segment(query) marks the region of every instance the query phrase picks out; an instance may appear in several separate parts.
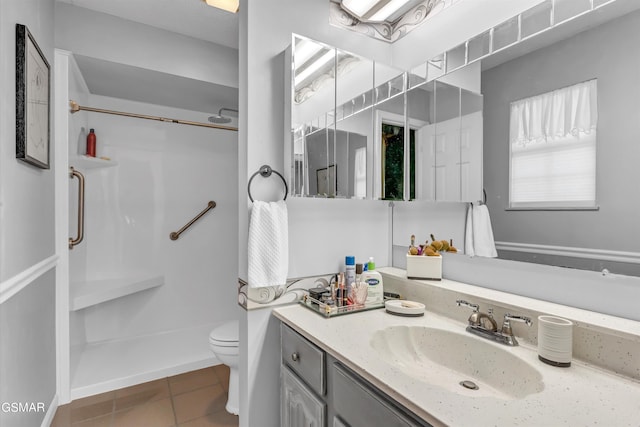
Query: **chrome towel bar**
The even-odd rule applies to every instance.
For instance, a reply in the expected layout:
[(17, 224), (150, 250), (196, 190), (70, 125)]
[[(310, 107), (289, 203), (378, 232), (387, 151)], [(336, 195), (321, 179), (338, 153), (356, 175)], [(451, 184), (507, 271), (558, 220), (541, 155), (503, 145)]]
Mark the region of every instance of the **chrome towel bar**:
[(176, 232), (170, 232), (170, 240), (177, 240), (181, 234), (198, 220), (210, 210), (216, 207), (216, 201), (209, 201), (206, 208), (179, 230)]

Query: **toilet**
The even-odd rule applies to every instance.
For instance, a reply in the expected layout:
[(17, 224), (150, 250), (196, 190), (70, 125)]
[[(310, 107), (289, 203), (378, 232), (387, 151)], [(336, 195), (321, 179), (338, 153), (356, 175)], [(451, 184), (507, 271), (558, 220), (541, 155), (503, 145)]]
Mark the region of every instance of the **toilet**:
[(212, 330), (209, 336), (209, 344), (212, 351), (219, 360), (230, 368), (228, 399), (225, 407), (226, 411), (232, 414), (238, 415), (239, 411), (238, 367), (239, 363), (239, 352), (238, 348), (239, 342), (239, 322), (236, 320), (221, 325)]

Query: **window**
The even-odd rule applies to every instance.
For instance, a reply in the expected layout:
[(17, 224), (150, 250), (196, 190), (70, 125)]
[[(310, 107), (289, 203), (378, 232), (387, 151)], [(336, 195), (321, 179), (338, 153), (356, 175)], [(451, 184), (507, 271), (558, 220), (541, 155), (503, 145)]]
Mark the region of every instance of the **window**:
[(589, 81), (511, 103), (510, 121), (510, 208), (552, 209), (593, 208), (596, 203), (596, 179), (597, 79)]
[[(383, 199), (388, 200), (403, 200), (404, 196), (404, 174), (405, 168), (404, 159), (404, 126), (386, 123), (382, 123), (382, 143), (381, 147), (382, 151), (381, 155), (382, 163), (382, 179)], [(409, 137), (410, 151), (410, 164), (409, 177), (410, 183), (409, 194), (410, 200), (415, 199), (415, 129), (410, 129)]]

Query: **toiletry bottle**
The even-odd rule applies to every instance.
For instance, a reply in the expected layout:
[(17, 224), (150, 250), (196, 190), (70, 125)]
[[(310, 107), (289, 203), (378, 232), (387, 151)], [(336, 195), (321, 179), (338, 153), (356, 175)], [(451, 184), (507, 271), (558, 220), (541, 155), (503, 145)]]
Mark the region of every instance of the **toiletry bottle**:
[(344, 307), (345, 307), (350, 304), (349, 303), (347, 291), (346, 286), (343, 281), (343, 283), (341, 285), (342, 305)]
[(331, 293), (331, 300), (333, 300), (336, 304), (337, 306), (337, 297), (338, 280), (338, 276), (336, 275), (334, 276), (335, 280), (330, 283)]
[(345, 256), (345, 286), (347, 297), (351, 295), (352, 288), (355, 281), (356, 272), (355, 271), (355, 256)]
[(87, 136), (86, 141), (86, 155), (92, 157), (96, 157), (96, 136), (93, 128), (92, 128)]
[(371, 257), (368, 262), (367, 271), (363, 272), (361, 276), (362, 281), (368, 283), (368, 291), (366, 303), (367, 305), (380, 303), (384, 302), (383, 280), (381, 274), (375, 270), (375, 263), (373, 258)]
[[(350, 305), (357, 304), (356, 300), (360, 299), (355, 295), (357, 289), (361, 284), (361, 277), (363, 270), (363, 264), (359, 263), (355, 265), (355, 279), (349, 291), (348, 298)], [(364, 301), (360, 301), (358, 304), (364, 303)]]

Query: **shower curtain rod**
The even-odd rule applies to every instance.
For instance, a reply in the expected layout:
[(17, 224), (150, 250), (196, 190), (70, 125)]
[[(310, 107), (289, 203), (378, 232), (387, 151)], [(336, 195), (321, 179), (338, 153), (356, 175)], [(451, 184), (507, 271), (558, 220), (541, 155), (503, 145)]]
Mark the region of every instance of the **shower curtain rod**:
[(235, 131), (239, 130), (235, 127), (190, 121), (147, 115), (124, 112), (104, 109), (82, 106), (81, 106), (74, 101), (70, 99), (71, 114), (75, 113), (82, 110), (86, 111), (102, 113), (137, 118), (166, 122), (196, 126), (212, 128), (224, 130)]

